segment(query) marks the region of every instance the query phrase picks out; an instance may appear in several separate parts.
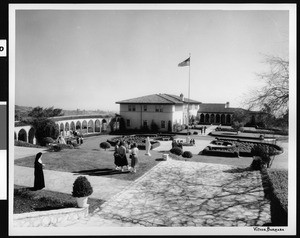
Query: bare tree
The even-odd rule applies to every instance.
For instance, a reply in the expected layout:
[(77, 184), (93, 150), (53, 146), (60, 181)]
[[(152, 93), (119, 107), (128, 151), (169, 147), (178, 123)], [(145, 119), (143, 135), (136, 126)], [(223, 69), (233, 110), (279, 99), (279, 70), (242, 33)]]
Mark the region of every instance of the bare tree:
[(289, 94), (289, 61), (279, 57), (271, 56), (266, 56), (265, 62), (270, 66), (269, 72), (262, 73), (258, 73), (257, 76), (261, 79), (265, 81), (265, 86), (258, 90), (252, 92), (251, 96), (249, 98), (245, 103), (249, 106), (250, 109), (255, 108), (263, 109), (264, 105), (268, 105), (274, 115), (279, 116), (287, 113), (288, 108)]

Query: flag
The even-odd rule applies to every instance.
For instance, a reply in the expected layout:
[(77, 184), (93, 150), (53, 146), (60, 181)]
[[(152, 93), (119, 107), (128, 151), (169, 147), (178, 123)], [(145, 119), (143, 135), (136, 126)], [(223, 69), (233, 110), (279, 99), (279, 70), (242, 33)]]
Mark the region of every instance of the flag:
[(189, 58), (182, 62), (178, 64), (179, 67), (190, 66), (190, 56)]

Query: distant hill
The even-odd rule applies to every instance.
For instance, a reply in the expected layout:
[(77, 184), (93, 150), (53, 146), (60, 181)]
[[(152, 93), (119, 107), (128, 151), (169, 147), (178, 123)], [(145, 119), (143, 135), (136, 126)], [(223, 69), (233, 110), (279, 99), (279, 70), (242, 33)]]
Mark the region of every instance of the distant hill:
[[(63, 110), (63, 112), (64, 116), (81, 115), (93, 115), (97, 114), (108, 115), (113, 115), (119, 112), (113, 111), (109, 111), (99, 110), (82, 110), (79, 109), (75, 110)], [(15, 121), (19, 121), (23, 119), (28, 117), (28, 113), (35, 107), (29, 107), (25, 106), (15, 105)]]

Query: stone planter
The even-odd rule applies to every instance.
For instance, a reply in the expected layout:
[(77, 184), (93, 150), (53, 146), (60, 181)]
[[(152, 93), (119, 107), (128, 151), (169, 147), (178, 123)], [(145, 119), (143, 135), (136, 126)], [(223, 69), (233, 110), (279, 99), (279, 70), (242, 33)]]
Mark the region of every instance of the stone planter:
[(77, 205), (79, 208), (84, 208), (89, 206), (89, 204), (87, 204), (88, 197), (76, 197)]

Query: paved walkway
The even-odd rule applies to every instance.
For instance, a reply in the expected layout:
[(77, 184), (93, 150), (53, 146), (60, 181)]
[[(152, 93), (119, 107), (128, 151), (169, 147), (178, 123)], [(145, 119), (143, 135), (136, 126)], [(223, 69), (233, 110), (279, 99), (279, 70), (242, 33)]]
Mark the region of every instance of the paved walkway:
[[(136, 181), (132, 182), (103, 177), (87, 176), (93, 187), (94, 191), (91, 197), (107, 200), (100, 208), (86, 218), (75, 222), (57, 224), (57, 226), (116, 227), (126, 227), (137, 226), (148, 227), (165, 226), (172, 227), (193, 226), (197, 227), (210, 226), (260, 226), (270, 221), (270, 206), (269, 201), (264, 199), (264, 195), (260, 173), (256, 171), (234, 171), (235, 166), (228, 165), (181, 161), (169, 159), (161, 162)], [(47, 181), (45, 189), (60, 192), (71, 193), (72, 186), (77, 174), (63, 172), (44, 170)], [(14, 181), (16, 185), (33, 186), (33, 169), (14, 165)], [(198, 139), (194, 147), (183, 148), (196, 154), (209, 144), (211, 140), (204, 140)], [(39, 151), (15, 147), (15, 159), (35, 154)], [(162, 151), (169, 151), (172, 142), (165, 141), (155, 150)]]
[(266, 223), (270, 222), (270, 206), (269, 201), (265, 200), (259, 172), (255, 171), (236, 172), (232, 166), (180, 161), (176, 161), (170, 159), (157, 165), (148, 173), (136, 181), (127, 188), (113, 197), (101, 206), (101, 210), (96, 211), (86, 218), (73, 223), (66, 223), (58, 224), (58, 226), (114, 227), (130, 227), (134, 226), (147, 227), (153, 227), (162, 226), (173, 227), (192, 226), (196, 227), (211, 226), (260, 226)]
[[(121, 191), (131, 183), (131, 181), (118, 180), (113, 178), (101, 177), (85, 175), (90, 182), (93, 188), (93, 194), (89, 197), (106, 200), (110, 198), (114, 195)], [(71, 194), (74, 181), (80, 175), (71, 173), (49, 170), (44, 170), (44, 176), (46, 179), (45, 190), (48, 190)], [(14, 184), (22, 186), (33, 187), (34, 181), (34, 169), (32, 168), (14, 165)]]

